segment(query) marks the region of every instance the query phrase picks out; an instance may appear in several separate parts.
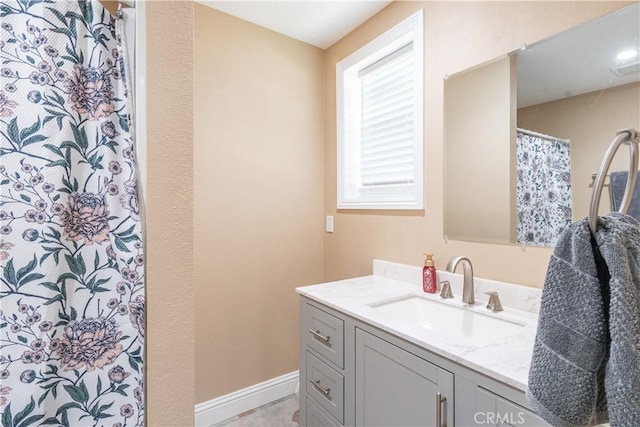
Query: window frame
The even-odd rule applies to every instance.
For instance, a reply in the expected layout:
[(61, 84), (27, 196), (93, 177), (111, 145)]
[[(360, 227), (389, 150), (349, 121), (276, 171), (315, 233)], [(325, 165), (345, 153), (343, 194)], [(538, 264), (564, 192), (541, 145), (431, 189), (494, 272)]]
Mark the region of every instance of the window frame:
[[(412, 210), (424, 210), (424, 49), (423, 10), (420, 10), (336, 64), (337, 174), (337, 209)], [(359, 168), (355, 163), (353, 150), (360, 149), (362, 142), (356, 124), (359, 107), (361, 109), (362, 99), (357, 99), (357, 83), (359, 73), (371, 65), (392, 54), (411, 42), (414, 59), (413, 86), (414, 95), (413, 128), (413, 167), (414, 175), (410, 193), (402, 195), (380, 191), (376, 197), (363, 197), (364, 192), (353, 182), (358, 180)]]

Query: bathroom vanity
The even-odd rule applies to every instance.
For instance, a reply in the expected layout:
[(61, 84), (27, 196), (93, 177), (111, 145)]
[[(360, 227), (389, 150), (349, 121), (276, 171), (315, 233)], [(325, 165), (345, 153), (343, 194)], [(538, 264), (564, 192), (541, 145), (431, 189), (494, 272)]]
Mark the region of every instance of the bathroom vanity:
[[(300, 295), (300, 423), (304, 426), (476, 426), (543, 426), (547, 424), (530, 410), (524, 396), (537, 319), (535, 312), (539, 290), (476, 279), (476, 296), (489, 286), (503, 293), (504, 312), (490, 312), (481, 301), (470, 307), (460, 302), (461, 276), (438, 271), (438, 279), (451, 281), (455, 299), (443, 300), (438, 295), (424, 294), (419, 286), (420, 272), (418, 268), (374, 260), (374, 275), (296, 289)], [(510, 308), (512, 301), (521, 301), (521, 309)]]

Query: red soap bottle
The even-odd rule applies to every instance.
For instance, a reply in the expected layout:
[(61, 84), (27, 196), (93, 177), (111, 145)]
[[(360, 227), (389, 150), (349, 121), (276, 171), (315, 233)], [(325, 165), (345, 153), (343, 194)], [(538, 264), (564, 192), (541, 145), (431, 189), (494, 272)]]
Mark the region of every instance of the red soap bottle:
[(436, 293), (437, 286), (436, 283), (436, 271), (433, 259), (433, 253), (426, 253), (426, 258), (423, 269), (423, 288), (424, 292), (429, 293)]

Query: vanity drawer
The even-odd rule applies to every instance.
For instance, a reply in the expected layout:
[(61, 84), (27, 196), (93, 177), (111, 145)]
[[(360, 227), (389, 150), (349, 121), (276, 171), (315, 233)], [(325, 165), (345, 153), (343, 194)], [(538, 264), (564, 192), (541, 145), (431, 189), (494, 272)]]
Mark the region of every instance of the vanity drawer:
[(314, 404), (308, 399), (305, 399), (306, 413), (306, 418), (307, 416), (305, 427), (338, 427), (338, 425), (331, 421), (331, 419), (326, 415)]
[(308, 310), (305, 310), (304, 325), (303, 325), (306, 337), (305, 344), (317, 352), (329, 361), (333, 363), (340, 368), (344, 368), (344, 321), (311, 305), (307, 305)]
[(306, 368), (307, 376), (306, 391), (307, 395), (312, 397), (329, 413), (335, 417), (340, 423), (344, 423), (344, 377), (339, 373), (314, 355), (307, 351), (306, 354)]

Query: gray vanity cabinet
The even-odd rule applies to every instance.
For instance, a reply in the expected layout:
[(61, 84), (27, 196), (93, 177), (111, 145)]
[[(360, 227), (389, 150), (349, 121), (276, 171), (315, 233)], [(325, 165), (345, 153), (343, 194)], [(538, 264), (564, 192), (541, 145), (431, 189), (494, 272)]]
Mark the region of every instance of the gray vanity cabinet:
[(355, 360), (355, 416), (356, 426), (368, 427), (379, 426), (426, 426), (453, 425), (453, 402), (454, 380), (453, 374), (413, 354), (356, 327)]
[(456, 376), (456, 425), (465, 426), (478, 426), (501, 427), (511, 426), (534, 427), (542, 427), (550, 425), (524, 406), (527, 404), (523, 393), (479, 375), (476, 378), (474, 374), (465, 376)]
[(548, 425), (529, 409), (523, 392), (384, 331), (307, 298), (300, 297), (300, 426), (316, 427), (357, 426), (361, 427), (388, 426), (454, 427), (485, 426), (520, 426), (539, 427)]
[(532, 412), (508, 400), (489, 391), (479, 387), (477, 392), (478, 394), (478, 407), (476, 413), (477, 425), (492, 426), (511, 426), (534, 427), (546, 426), (546, 423)]
[(353, 417), (353, 345), (345, 346), (345, 343), (354, 343), (352, 319), (319, 304), (311, 302), (301, 297), (300, 315), (300, 426), (333, 427), (354, 424)]
[(306, 424), (301, 421), (301, 425), (313, 426), (330, 427), (338, 427), (338, 425), (336, 424), (326, 415), (308, 398), (305, 401), (304, 409), (301, 408), (305, 413)]

